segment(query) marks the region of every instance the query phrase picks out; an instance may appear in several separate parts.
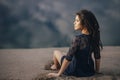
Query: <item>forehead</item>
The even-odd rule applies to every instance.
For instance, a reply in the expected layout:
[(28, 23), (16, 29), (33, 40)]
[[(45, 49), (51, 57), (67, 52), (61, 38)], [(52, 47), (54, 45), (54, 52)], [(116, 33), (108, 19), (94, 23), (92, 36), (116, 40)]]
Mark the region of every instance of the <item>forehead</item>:
[(76, 14), (75, 19), (80, 20), (80, 18), (78, 14), (77, 16)]

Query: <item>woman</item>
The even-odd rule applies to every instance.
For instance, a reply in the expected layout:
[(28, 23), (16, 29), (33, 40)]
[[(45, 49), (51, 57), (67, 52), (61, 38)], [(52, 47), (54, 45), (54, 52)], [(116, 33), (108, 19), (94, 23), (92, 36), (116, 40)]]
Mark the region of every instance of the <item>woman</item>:
[[(81, 10), (81, 11), (76, 13), (76, 15), (74, 23), (74, 30), (76, 30), (81, 31), (81, 35), (76, 35), (72, 42), (72, 43), (67, 54), (65, 55), (62, 54), (62, 52), (55, 50), (53, 56), (53, 60), (54, 64), (51, 67), (51, 69), (55, 70), (59, 68), (58, 66), (60, 65), (61, 66), (59, 71), (57, 72), (59, 73), (49, 73), (48, 76), (52, 77), (56, 77), (61, 75), (62, 74), (70, 76), (83, 77), (91, 76), (95, 74), (95, 73), (99, 73), (100, 65), (100, 58), (101, 60), (100, 51), (101, 47), (102, 49), (102, 44), (100, 39), (100, 35), (99, 26), (97, 21), (93, 13), (87, 10)], [(94, 60), (93, 62), (92, 56), (92, 52), (94, 55)], [(94, 65), (95, 63), (95, 67)]]

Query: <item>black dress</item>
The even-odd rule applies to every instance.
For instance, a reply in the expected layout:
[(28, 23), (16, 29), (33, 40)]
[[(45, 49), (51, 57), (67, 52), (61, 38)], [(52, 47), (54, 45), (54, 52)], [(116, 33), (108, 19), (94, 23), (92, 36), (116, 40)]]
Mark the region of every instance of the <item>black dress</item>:
[(71, 61), (67, 68), (66, 69), (63, 74), (70, 76), (83, 77), (91, 76), (95, 74), (94, 66), (94, 62), (92, 58), (92, 52), (94, 53), (94, 58), (96, 59), (100, 59), (100, 53), (97, 51), (95, 51), (93, 52), (91, 46), (91, 40), (89, 35), (81, 34), (83, 35), (79, 35), (75, 36), (75, 37), (72, 42), (71, 47), (70, 47), (68, 52), (67, 55), (62, 57), (61, 62), (61, 64), (64, 58), (65, 58), (69, 61)]

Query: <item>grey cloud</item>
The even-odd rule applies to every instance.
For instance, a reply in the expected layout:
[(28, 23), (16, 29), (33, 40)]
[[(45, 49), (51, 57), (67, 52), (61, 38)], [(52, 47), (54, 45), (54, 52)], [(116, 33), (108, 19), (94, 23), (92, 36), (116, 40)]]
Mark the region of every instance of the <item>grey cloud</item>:
[(0, 14), (0, 17), (2, 17), (0, 20), (0, 45), (1, 43), (0, 48), (28, 48), (45, 47), (68, 46), (74, 34), (73, 26), (74, 16), (75, 18), (75, 13), (81, 9), (86, 9), (90, 10), (95, 13), (96, 16), (99, 22), (101, 29), (101, 37), (104, 45), (120, 45), (120, 39), (118, 35), (119, 33), (119, 29), (120, 15), (119, 7), (120, 1), (118, 0), (112, 0), (108, 1), (102, 0), (98, 1), (98, 0), (72, 0), (1, 0), (0, 5), (0, 13), (4, 13), (4, 15)]

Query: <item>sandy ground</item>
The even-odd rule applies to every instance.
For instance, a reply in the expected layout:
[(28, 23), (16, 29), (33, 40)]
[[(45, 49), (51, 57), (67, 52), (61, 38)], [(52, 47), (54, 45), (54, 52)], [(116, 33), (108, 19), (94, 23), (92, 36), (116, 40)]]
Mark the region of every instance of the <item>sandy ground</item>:
[(65, 76), (56, 78), (49, 78), (45, 77), (45, 74), (50, 73), (48, 72), (52, 72), (48, 70), (44, 70), (44, 66), (48, 61), (52, 59), (52, 54), (55, 49), (60, 50), (66, 52), (68, 51), (68, 48), (65, 47), (61, 48), (49, 48), (31, 49), (0, 49), (0, 80), (120, 80), (120, 46), (112, 47), (114, 46), (107, 46), (106, 48), (105, 46), (101, 53), (102, 58), (101, 62), (101, 66), (100, 71), (102, 74), (93, 76), (91, 77), (87, 77), (77, 78), (72, 76), (68, 77)]

